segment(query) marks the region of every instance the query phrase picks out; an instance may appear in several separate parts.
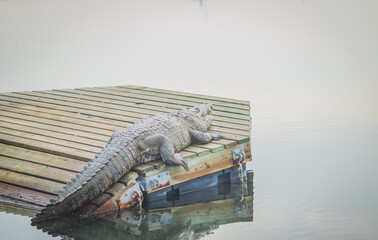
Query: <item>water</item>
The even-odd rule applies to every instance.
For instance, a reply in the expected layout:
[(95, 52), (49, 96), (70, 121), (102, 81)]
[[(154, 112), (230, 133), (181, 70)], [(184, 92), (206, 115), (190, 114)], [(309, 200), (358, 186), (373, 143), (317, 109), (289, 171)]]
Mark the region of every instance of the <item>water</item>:
[[(187, 0), (135, 1), (10, 1), (0, 1), (0, 91), (15, 91), (131, 84), (250, 100), (253, 120), (252, 133), (253, 162), (247, 167), (255, 170), (253, 212), (253, 221), (220, 225), (202, 239), (330, 239), (376, 239), (378, 218), (378, 149), (378, 66), (378, 4), (374, 1), (233, 1), (227, 0), (191, 1)], [(0, 239), (48, 239), (52, 237), (30, 226), (30, 218), (0, 213)]]

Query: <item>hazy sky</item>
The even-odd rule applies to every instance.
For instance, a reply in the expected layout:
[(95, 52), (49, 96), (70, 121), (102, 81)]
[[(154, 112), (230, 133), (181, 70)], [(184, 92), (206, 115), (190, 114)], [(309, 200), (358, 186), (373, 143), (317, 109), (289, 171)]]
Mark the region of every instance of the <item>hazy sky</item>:
[[(260, 160), (253, 163), (257, 170), (265, 169), (256, 184), (267, 191), (271, 188), (278, 191), (282, 188), (271, 183), (283, 169), (290, 171), (294, 165), (302, 170), (303, 184), (293, 175), (279, 180), (292, 185), (288, 192), (283, 190), (279, 194), (313, 191), (304, 185), (317, 176), (313, 169), (327, 172), (321, 180), (321, 186), (331, 184), (334, 188), (321, 188), (317, 190), (331, 196), (335, 188), (346, 187), (342, 179), (331, 178), (342, 164), (349, 176), (361, 175), (371, 177), (371, 183), (377, 180), (373, 173), (377, 168), (375, 147), (378, 125), (378, 1), (332, 0), (291, 0), (287, 1), (215, 0), (201, 1), (179, 0), (102, 1), (97, 0), (62, 1), (54, 0), (9, 0), (0, 2), (0, 92), (133, 84), (249, 100), (252, 108), (254, 157)], [(346, 190), (327, 202), (316, 199), (321, 207), (334, 202), (333, 208), (351, 191)], [(364, 160), (364, 164), (344, 166), (345, 158), (351, 163)], [(350, 184), (362, 183), (355, 179), (347, 178)], [(318, 214), (322, 210), (311, 209), (308, 214)], [(333, 167), (329, 167), (328, 159), (334, 160)], [(369, 194), (373, 191), (365, 189), (363, 194)], [(319, 150), (324, 160), (319, 160)], [(298, 156), (308, 161), (300, 162)], [(301, 214), (298, 219), (309, 217)]]

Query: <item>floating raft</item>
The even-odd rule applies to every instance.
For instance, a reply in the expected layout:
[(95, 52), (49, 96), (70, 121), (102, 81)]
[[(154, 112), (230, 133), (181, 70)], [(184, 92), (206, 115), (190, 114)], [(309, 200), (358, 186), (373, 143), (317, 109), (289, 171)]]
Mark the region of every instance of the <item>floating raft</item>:
[[(251, 160), (250, 133), (250, 106), (248, 101), (216, 97), (130, 85), (126, 86), (86, 88), (43, 91), (0, 93), (0, 201), (29, 208), (39, 209), (48, 204), (51, 199), (56, 198), (58, 191), (96, 155), (103, 148), (114, 131), (124, 129), (144, 117), (167, 113), (206, 102), (214, 104), (213, 123), (209, 132), (222, 135), (226, 138), (203, 145), (192, 145), (180, 152), (188, 159), (190, 172), (186, 172), (182, 167), (166, 166), (160, 160), (139, 165), (104, 193), (86, 206), (83, 212), (94, 212), (126, 189), (132, 188), (136, 183), (136, 179), (147, 181), (144, 191), (148, 194), (234, 166), (232, 152), (243, 150), (245, 154), (245, 162)], [(158, 186), (149, 186), (150, 178), (169, 173), (169, 180)]]

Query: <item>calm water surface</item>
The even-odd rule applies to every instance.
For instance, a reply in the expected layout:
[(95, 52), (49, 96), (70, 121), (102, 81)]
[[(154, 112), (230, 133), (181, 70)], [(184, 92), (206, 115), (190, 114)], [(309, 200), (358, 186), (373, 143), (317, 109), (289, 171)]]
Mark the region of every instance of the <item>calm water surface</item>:
[[(378, 232), (378, 107), (378, 5), (376, 1), (273, 1), (212, 0), (204, 1), (174, 0), (116, 1), (42, 1), (0, 0), (0, 92), (130, 84), (140, 85), (249, 100), (253, 119), (252, 134), (253, 162), (247, 166), (255, 172), (254, 186), (253, 221), (222, 224), (205, 234), (204, 239), (376, 239)], [(0, 212), (0, 239), (49, 239), (53, 237), (30, 225), (31, 218)], [(194, 235), (171, 235), (194, 239)]]

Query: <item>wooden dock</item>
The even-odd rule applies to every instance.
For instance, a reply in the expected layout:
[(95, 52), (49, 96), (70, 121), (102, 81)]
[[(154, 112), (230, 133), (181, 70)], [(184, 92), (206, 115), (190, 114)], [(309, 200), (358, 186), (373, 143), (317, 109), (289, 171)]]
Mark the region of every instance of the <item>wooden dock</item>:
[[(231, 150), (243, 147), (247, 156), (246, 161), (251, 161), (250, 142), (250, 109), (249, 102), (245, 101), (187, 93), (137, 86), (118, 86), (116, 87), (104, 87), (25, 92), (0, 93), (0, 201), (38, 209), (48, 204), (51, 199), (57, 197), (57, 192), (101, 150), (115, 130), (121, 130), (146, 116), (162, 114), (206, 102), (214, 104), (213, 123), (210, 132), (224, 135), (225, 139), (204, 145), (191, 146), (180, 152), (188, 159), (191, 171), (187, 173), (178, 167), (165, 167), (160, 161), (139, 165), (129, 174), (130, 179), (123, 180), (103, 195), (102, 199), (108, 199), (114, 196), (115, 188), (127, 187), (128, 181), (133, 180), (138, 176), (148, 176), (167, 171), (171, 174), (171, 185), (192, 179), (233, 166)], [(91, 204), (96, 207), (100, 207), (98, 199)]]

